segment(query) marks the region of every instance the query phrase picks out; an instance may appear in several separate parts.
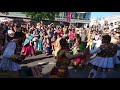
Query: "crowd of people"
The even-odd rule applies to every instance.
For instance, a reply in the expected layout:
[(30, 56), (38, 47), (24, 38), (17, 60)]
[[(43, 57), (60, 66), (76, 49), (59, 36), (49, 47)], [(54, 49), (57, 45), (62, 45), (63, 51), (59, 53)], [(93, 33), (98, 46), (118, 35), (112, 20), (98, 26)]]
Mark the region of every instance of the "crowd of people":
[[(2, 70), (15, 72), (20, 70), (21, 69), (20, 64), (25, 58), (30, 56), (34, 56), (39, 52), (44, 53), (47, 55), (54, 55), (55, 59), (57, 60), (55, 65), (53, 69), (52, 69), (49, 77), (51, 78), (60, 77), (68, 77), (69, 75), (68, 66), (71, 65), (75, 67), (76, 68), (82, 68), (88, 66), (89, 64), (93, 64), (93, 69), (90, 71), (89, 78), (96, 78), (100, 76), (101, 75), (97, 72), (102, 70), (102, 77), (105, 77), (107, 69), (109, 70), (114, 69), (115, 64), (119, 64), (120, 52), (119, 48), (120, 46), (120, 32), (119, 25), (115, 22), (116, 23), (111, 23), (109, 24), (106, 20), (103, 26), (99, 24), (100, 25), (94, 26), (89, 26), (86, 28), (78, 28), (77, 26), (73, 25), (65, 26), (67, 25), (59, 25), (55, 26), (54, 23), (52, 23), (48, 25), (43, 25), (45, 24), (41, 21), (36, 24), (26, 23), (23, 24), (19, 23), (9, 22), (5, 22), (0, 24), (0, 53), (2, 57), (0, 61), (0, 69)], [(35, 70), (32, 68), (33, 75), (37, 77), (35, 74)], [(90, 56), (93, 56), (91, 55), (95, 55), (93, 59), (91, 60)], [(42, 71), (40, 69), (40, 77), (42, 77), (41, 74)], [(37, 67), (35, 67), (39, 69), (41, 68)]]

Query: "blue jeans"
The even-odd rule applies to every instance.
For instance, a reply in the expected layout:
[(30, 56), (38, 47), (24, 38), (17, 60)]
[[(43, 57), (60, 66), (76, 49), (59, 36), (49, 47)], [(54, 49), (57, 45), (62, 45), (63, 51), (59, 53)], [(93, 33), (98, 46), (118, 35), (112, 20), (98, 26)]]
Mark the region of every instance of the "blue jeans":
[(69, 44), (69, 48), (71, 48), (74, 44), (75, 43), (74, 40), (70, 40)]

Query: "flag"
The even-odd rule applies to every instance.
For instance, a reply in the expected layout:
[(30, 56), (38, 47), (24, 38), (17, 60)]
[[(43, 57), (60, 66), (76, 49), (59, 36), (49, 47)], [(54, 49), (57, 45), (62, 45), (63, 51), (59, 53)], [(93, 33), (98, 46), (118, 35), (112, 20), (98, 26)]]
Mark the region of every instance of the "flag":
[(71, 20), (71, 12), (68, 12), (67, 18), (67, 22), (70, 22)]

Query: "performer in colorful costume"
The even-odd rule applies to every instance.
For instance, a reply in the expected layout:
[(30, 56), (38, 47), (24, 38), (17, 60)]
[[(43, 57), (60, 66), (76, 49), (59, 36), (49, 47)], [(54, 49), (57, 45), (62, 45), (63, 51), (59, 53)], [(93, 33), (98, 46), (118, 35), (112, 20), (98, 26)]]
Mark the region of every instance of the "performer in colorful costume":
[(61, 37), (59, 33), (57, 36), (57, 39), (54, 43), (54, 49), (53, 53), (56, 58), (58, 52), (61, 48), (60, 43)]
[(107, 71), (112, 71), (115, 67), (115, 65), (120, 64), (120, 62), (117, 57), (117, 52), (120, 47), (120, 45), (110, 43), (111, 39), (112, 38), (108, 35), (104, 35), (103, 37), (102, 35), (102, 45), (98, 48), (94, 49), (90, 51), (90, 55), (97, 53), (97, 55), (94, 59), (89, 62), (89, 63), (93, 65), (93, 68), (90, 72), (88, 78), (106, 78), (107, 76)]
[(69, 76), (68, 67), (70, 63), (71, 60), (82, 56), (86, 54), (85, 50), (84, 52), (80, 52), (79, 54), (73, 55), (70, 54), (68, 49), (67, 48), (67, 43), (66, 39), (63, 39), (63, 37), (60, 41), (60, 43), (61, 49), (58, 51), (56, 59), (57, 59), (56, 65), (55, 66), (52, 70), (50, 74), (50, 78), (67, 78)]
[[(79, 34), (77, 34), (76, 41), (73, 47), (71, 48), (73, 52), (73, 55), (78, 54), (78, 53), (83, 51), (85, 49), (85, 45), (84, 42), (81, 41), (81, 36), (80, 38)], [(75, 65), (73, 66), (79, 66), (77, 65), (81, 64), (81, 66), (85, 64), (85, 57), (78, 57), (80, 58), (76, 58), (73, 64)]]
[(31, 36), (29, 36), (25, 41), (22, 49), (21, 52), (22, 55), (26, 56), (30, 55), (34, 56), (35, 52), (34, 48), (31, 44), (30, 46), (30, 41), (34, 38)]
[(21, 55), (20, 54), (20, 49), (18, 49), (19, 47), (18, 43), (21, 39), (21, 35), (16, 35), (18, 36), (14, 36), (14, 38), (7, 43), (9, 44), (7, 44), (4, 52), (3, 53), (2, 57), (0, 61), (0, 73), (5, 75), (4, 76), (5, 78), (8, 77), (6, 78), (13, 77), (14, 78), (19, 77), (19, 73), (18, 72), (21, 68), (19, 64), (20, 62), (21, 64), (22, 59), (23, 61), (25, 57)]
[(50, 55), (50, 41), (48, 35), (44, 36), (43, 44), (45, 49), (46, 55)]

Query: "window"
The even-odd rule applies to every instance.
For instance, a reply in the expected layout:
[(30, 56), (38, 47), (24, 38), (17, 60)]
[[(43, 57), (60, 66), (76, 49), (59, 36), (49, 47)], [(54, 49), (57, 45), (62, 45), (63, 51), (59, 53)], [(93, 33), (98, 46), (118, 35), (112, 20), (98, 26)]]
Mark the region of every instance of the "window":
[(64, 18), (67, 18), (67, 12), (64, 12)]
[(75, 12), (72, 12), (71, 17), (71, 19), (74, 19), (75, 17)]
[(90, 18), (90, 13), (83, 13), (85, 14), (81, 15), (81, 19), (85, 20), (89, 20)]
[(82, 20), (83, 20), (83, 13), (79, 14), (79, 19)]
[(59, 14), (60, 18), (62, 18), (62, 14), (64, 13), (60, 12)]
[(83, 20), (86, 20), (87, 18), (87, 14), (85, 12), (83, 15)]
[(75, 13), (75, 19), (78, 19), (78, 13)]

